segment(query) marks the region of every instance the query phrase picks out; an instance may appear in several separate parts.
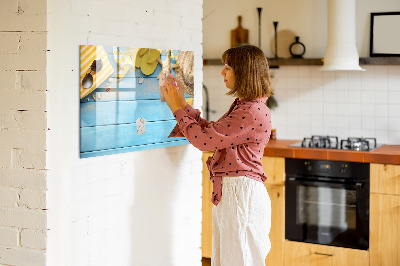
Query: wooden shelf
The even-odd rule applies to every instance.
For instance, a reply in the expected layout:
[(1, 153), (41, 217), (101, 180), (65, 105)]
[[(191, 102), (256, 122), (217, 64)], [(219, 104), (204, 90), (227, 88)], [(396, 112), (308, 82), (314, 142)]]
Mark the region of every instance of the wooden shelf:
[[(268, 62), (270, 67), (278, 67), (282, 65), (322, 65), (322, 59), (320, 58), (277, 58), (279, 59), (272, 58), (268, 58)], [(222, 63), (220, 59), (204, 59), (203, 61), (203, 65), (222, 65)]]
[(279, 58), (277, 59), (273, 58), (269, 58), (268, 60), (270, 67), (276, 67), (288, 65), (323, 65), (322, 59), (320, 58)]
[(360, 61), (360, 65), (400, 65), (400, 57), (368, 57), (366, 58), (360, 58), (359, 63)]
[[(309, 65), (323, 65), (323, 58), (277, 58), (279, 59), (272, 58), (268, 58), (269, 65), (272, 69), (280, 66)], [(369, 57), (365, 58), (359, 58), (360, 65), (400, 65), (400, 57)], [(203, 59), (203, 66), (210, 65), (208, 66), (215, 65), (222, 65), (221, 59)]]

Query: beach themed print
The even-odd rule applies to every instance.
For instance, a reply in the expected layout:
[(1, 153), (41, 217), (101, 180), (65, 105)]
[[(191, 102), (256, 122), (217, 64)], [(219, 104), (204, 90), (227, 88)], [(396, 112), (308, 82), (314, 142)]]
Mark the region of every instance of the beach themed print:
[(177, 123), (164, 100), (160, 87), (165, 81), (166, 75), (173, 74), (183, 85), (187, 102), (193, 105), (194, 89), (194, 56), (193, 51), (188, 51), (165, 49), (141, 48), (92, 45), (80, 45), (80, 157), (83, 158), (157, 148), (189, 144), (185, 138), (168, 138), (169, 134)]

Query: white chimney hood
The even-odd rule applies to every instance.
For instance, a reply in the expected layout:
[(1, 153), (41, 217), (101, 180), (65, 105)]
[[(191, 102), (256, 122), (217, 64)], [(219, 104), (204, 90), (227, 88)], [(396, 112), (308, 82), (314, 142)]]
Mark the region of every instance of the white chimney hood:
[(359, 58), (356, 46), (356, 18), (355, 20), (356, 13), (355, 6), (356, 8), (355, 0), (328, 0), (328, 40), (327, 47), (325, 52), (323, 65), (319, 70), (328, 71), (353, 70), (362, 71), (366, 71), (359, 66)]

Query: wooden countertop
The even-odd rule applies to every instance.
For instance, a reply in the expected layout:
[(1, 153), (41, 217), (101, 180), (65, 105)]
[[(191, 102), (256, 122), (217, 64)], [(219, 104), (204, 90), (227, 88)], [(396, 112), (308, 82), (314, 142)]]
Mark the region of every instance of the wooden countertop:
[(338, 150), (324, 149), (312, 148), (290, 147), (289, 145), (302, 141), (300, 140), (270, 140), (264, 151), (264, 156), (271, 156), (291, 158), (311, 159), (322, 160), (347, 161), (356, 162), (374, 163), (395, 164), (400, 164), (400, 145), (385, 145), (378, 147), (378, 148), (368, 152), (364, 151)]

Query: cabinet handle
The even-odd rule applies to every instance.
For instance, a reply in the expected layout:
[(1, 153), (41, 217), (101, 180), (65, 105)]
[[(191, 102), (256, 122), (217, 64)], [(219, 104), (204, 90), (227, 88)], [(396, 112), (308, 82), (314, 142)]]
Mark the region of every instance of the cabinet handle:
[(334, 254), (330, 254), (324, 253), (314, 252), (314, 254), (318, 255), (331, 256), (332, 256), (332, 257), (336, 255)]

